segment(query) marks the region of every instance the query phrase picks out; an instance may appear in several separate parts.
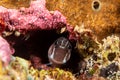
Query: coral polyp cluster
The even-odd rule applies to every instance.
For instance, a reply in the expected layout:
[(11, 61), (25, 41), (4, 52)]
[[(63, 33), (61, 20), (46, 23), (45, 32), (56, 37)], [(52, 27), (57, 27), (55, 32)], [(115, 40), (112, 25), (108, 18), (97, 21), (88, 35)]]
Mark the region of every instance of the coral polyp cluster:
[[(98, 76), (96, 77), (100, 76), (98, 77), (103, 77), (108, 80), (117, 80), (117, 79), (119, 80), (120, 78), (120, 53), (119, 48), (120, 50), (120, 44), (119, 37), (118, 37), (114, 35), (110, 36), (106, 37), (108, 38), (103, 39), (103, 43), (98, 43), (97, 41), (93, 41), (96, 42), (98, 47), (94, 47), (92, 54), (87, 55), (86, 58), (82, 59), (84, 60), (79, 63), (80, 67), (80, 74), (85, 76), (85, 78), (86, 76), (86, 80), (90, 80), (88, 79), (87, 78), (92, 78)], [(87, 48), (89, 48), (89, 46), (82, 44), (86, 47), (88, 47), (86, 48), (84, 49), (84, 52), (83, 52), (79, 52), (83, 54), (81, 55), (85, 55), (86, 53), (85, 51)], [(83, 51), (83, 50), (83, 48), (78, 47), (78, 50), (81, 51), (81, 50)], [(89, 41), (88, 39), (87, 43), (89, 44), (90, 39)], [(88, 52), (90, 52), (89, 50)]]
[(119, 45), (120, 42), (119, 37), (112, 35), (113, 36), (109, 36), (105, 39), (103, 39), (103, 44), (104, 45), (100, 46), (101, 53), (100, 51), (99, 55), (100, 53), (103, 58), (105, 62), (104, 63), (107, 61), (109, 61), (106, 63), (114, 62), (115, 61), (119, 61), (120, 52), (119, 51), (120, 47), (119, 49), (120, 43)]
[(105, 39), (103, 39), (103, 43), (101, 47), (101, 45), (99, 46), (100, 48), (98, 52), (100, 53), (97, 55), (101, 56), (101, 58), (100, 56), (101, 60), (102, 61), (98, 62), (102, 64), (101, 68), (101, 72), (100, 75), (108, 78), (109, 79), (120, 79), (120, 57), (119, 59), (120, 55), (120, 50), (119, 52), (120, 46), (120, 42), (119, 37), (118, 37), (114, 35), (110, 36), (109, 36)]

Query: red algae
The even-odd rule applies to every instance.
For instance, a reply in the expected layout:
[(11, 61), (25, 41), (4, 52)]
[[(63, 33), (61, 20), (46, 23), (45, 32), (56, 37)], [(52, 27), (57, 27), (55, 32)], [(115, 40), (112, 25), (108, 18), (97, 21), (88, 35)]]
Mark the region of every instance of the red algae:
[(66, 19), (59, 11), (55, 11), (51, 12), (46, 9), (45, 4), (46, 3), (45, 0), (35, 0), (37, 1), (32, 1), (29, 8), (24, 8), (24, 7), (17, 10), (18, 9), (8, 9), (4, 7), (0, 6), (0, 13), (1, 17), (5, 20), (6, 26), (8, 29), (13, 30), (23, 31), (36, 30), (36, 29), (39, 30), (45, 30), (56, 29), (62, 27), (64, 27), (66, 24)]

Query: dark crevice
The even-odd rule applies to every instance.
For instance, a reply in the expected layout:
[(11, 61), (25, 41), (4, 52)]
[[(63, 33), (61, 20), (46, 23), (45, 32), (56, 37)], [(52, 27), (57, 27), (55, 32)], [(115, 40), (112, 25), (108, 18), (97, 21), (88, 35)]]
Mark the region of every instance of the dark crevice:
[(26, 40), (23, 38), (21, 38), (17, 40), (15, 45), (14, 46), (14, 47), (16, 51), (14, 55), (17, 56), (15, 55), (22, 57), (26, 59), (29, 59), (30, 57), (30, 55), (34, 55), (40, 57), (43, 63), (47, 63), (48, 62), (48, 58), (47, 56), (48, 50), (50, 46), (55, 40), (61, 36), (66, 36), (66, 32), (65, 34), (57, 34), (55, 30), (47, 30), (43, 31), (39, 31), (29, 32), (27, 36), (31, 36)]
[[(22, 35), (18, 37), (14, 36), (14, 34), (8, 37), (6, 37), (6, 41), (7, 39), (8, 41), (11, 45), (12, 43), (15, 50), (14, 56), (18, 56), (25, 59), (29, 60), (31, 55), (34, 55), (40, 58), (41, 58), (43, 64), (49, 63), (48, 58), (48, 50), (49, 48), (52, 44), (57, 39), (62, 36), (63, 37), (64, 37), (68, 38), (69, 34), (70, 33), (66, 32), (62, 34), (59, 34), (55, 31), (57, 30), (46, 30), (40, 31), (41, 30), (37, 31), (33, 31), (29, 32), (25, 35)], [(75, 73), (76, 72), (78, 72), (78, 62), (80, 61), (80, 57), (78, 53), (74, 49), (76, 42), (77, 41), (71, 41), (72, 47), (73, 48), (70, 60), (65, 64), (64, 64), (62, 68), (65, 69), (69, 70)], [(25, 39), (28, 35), (29, 36), (27, 40)]]

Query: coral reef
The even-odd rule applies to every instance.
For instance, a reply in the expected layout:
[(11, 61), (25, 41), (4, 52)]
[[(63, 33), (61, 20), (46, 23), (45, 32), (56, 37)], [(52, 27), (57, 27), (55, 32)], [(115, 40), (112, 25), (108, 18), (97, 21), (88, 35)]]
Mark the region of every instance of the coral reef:
[(90, 56), (94, 53), (94, 49), (97, 49), (98, 47), (98, 42), (96, 37), (93, 32), (89, 29), (85, 29), (83, 24), (81, 27), (77, 26), (74, 28), (75, 35), (77, 36), (77, 40), (76, 47), (78, 51), (78, 52), (80, 55), (81, 56), (85, 58), (86, 57)]
[[(4, 61), (0, 60), (0, 79), (1, 79), (6, 76), (6, 79), (8, 80), (15, 79), (13, 80), (19, 79), (28, 80), (26, 79), (35, 80), (37, 79), (44, 80), (48, 79), (53, 80), (61, 80), (59, 79), (66, 80), (98, 80), (115, 80), (120, 79), (120, 50), (119, 52), (120, 42), (119, 37), (118, 37), (115, 35), (108, 36), (108, 37), (103, 39), (103, 43), (99, 43), (96, 39), (90, 38), (93, 36), (84, 35), (81, 37), (81, 41), (78, 42), (86, 41), (80, 44), (84, 46), (84, 50), (80, 47), (79, 46), (77, 42), (76, 44), (77, 45), (76, 48), (78, 49), (79, 53), (83, 53), (79, 55), (84, 57), (83, 60), (80, 60), (79, 65), (79, 69), (78, 73), (72, 74), (71, 72), (67, 71), (57, 68), (49, 67), (46, 65), (41, 63), (41, 61), (39, 58), (39, 57), (32, 55), (31, 57), (31, 61), (29, 61), (19, 57), (15, 57), (13, 56), (10, 58), (10, 55), (9, 57), (11, 60), (9, 64), (6, 67), (2, 62)], [(85, 52), (89, 49), (87, 48), (92, 48), (92, 51), (91, 54), (87, 54), (87, 52)], [(97, 46), (98, 47), (92, 46), (95, 42)], [(92, 41), (94, 43), (91, 43), (91, 42)], [(88, 45), (85, 44), (89, 44), (89, 47)], [(90, 51), (88, 51), (89, 53), (91, 50)], [(86, 54), (88, 55), (83, 55)], [(75, 77), (76, 75), (76, 79)]]
[[(119, 7), (120, 1), (118, 0), (111, 1), (107, 0), (77, 0), (71, 1), (73, 0), (51, 0), (53, 1), (45, 0), (25, 0), (27, 2), (23, 4), (24, 0), (16, 0), (13, 3), (13, 0), (1, 0), (0, 3), (3, 6), (0, 6), (0, 64), (0, 80), (2, 80), (4, 77), (8, 80), (66, 80), (120, 80), (120, 41), (119, 37), (115, 35), (120, 31), (119, 26), (120, 21), (120, 17), (119, 13), (120, 13)], [(26, 55), (30, 58), (27, 60), (20, 57), (16, 57), (13, 53), (18, 53), (21, 55)], [(78, 62), (74, 59), (72, 59), (75, 54), (73, 53), (79, 53), (75, 58), (79, 57)], [(51, 35), (55, 35), (52, 40), (52, 37), (46, 32), (50, 31)], [(106, 37), (104, 36), (108, 36), (102, 40), (104, 42), (100, 42), (101, 38)], [(45, 52), (40, 51), (45, 47), (46, 46)], [(43, 54), (46, 60), (44, 63), (43, 59)], [(77, 69), (69, 69), (73, 66)], [(57, 32), (61, 35), (56, 36)], [(76, 62), (77, 66), (72, 64)], [(67, 35), (62, 36), (62, 33)], [(29, 4), (26, 7), (25, 4)], [(53, 30), (56, 33), (52, 33)], [(54, 42), (52, 41), (58, 39)], [(46, 34), (48, 38), (46, 38)], [(77, 72), (74, 71), (77, 70)], [(34, 53), (39, 53), (37, 54)]]
[[(83, 75), (85, 75), (83, 76), (87, 79), (84, 80), (90, 80), (86, 78), (92, 78), (96, 76), (96, 77), (100, 76), (105, 78), (107, 80), (115, 80), (120, 79), (120, 57), (119, 59), (120, 53), (119, 48), (120, 46), (119, 37), (118, 37), (114, 35), (111, 36), (109, 36), (105, 39), (103, 39), (103, 44), (101, 43), (99, 43), (95, 41), (99, 47), (97, 49), (97, 47), (93, 49), (93, 53), (89, 56), (87, 54), (87, 57), (83, 59), (84, 60), (79, 63), (80, 65), (80, 74)], [(86, 54), (86, 52), (82, 52), (82, 54)], [(89, 45), (89, 41), (87, 41), (88, 43)], [(82, 76), (79, 78), (84, 77)], [(81, 50), (81, 48), (78, 49)]]
[[(88, 32), (91, 30), (82, 29), (84, 30), (80, 32), (82, 36), (80, 38), (76, 44), (77, 45), (76, 48), (77, 48), (79, 53), (83, 53), (79, 55), (84, 57), (83, 60), (80, 61), (79, 66), (80, 70), (75, 74), (71, 74), (73, 73), (63, 70), (62, 70), (58, 68), (49, 67), (44, 64), (42, 64), (40, 59), (37, 57), (33, 55), (32, 57), (31, 55), (31, 61), (26, 60), (19, 57), (16, 57), (12, 56), (11, 59), (10, 64), (9, 62), (8, 66), (4, 67), (4, 64), (2, 63), (2, 59), (0, 62), (0, 77), (1, 79), (6, 76), (6, 79), (8, 80), (15, 79), (19, 79), (28, 80), (26, 79), (35, 80), (37, 79), (44, 80), (48, 79), (53, 80), (61, 80), (59, 79), (66, 80), (87, 80), (115, 80), (120, 79), (120, 60), (119, 55), (120, 57), (119, 44), (120, 44), (119, 37), (118, 37), (115, 35), (108, 36), (107, 38), (103, 39), (103, 43), (99, 43), (93, 36), (89, 36), (92, 34), (90, 32), (88, 36)], [(84, 47), (79, 47), (79, 46), (83, 46)], [(88, 51), (89, 49), (90, 47), (90, 51)], [(91, 52), (91, 48), (92, 48), (92, 52)], [(82, 35), (83, 33), (85, 34), (83, 35)], [(92, 53), (88, 54), (90, 52)], [(76, 78), (74, 77), (75, 75), (76, 77)], [(86, 52), (87, 51), (89, 52)], [(85, 54), (87, 55), (84, 55)]]

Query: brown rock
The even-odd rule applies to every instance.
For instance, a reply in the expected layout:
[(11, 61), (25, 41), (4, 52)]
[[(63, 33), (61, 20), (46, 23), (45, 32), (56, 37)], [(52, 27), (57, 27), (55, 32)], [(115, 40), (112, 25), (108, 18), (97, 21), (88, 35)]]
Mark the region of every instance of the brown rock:
[(8, 8), (16, 8), (25, 7), (29, 7), (29, 5), (31, 0), (0, 0), (0, 5), (1, 5)]
[(47, 8), (50, 10), (58, 10), (62, 12), (67, 18), (67, 20), (70, 24), (74, 26), (79, 25), (80, 27), (83, 23), (85, 27), (88, 28), (92, 29), (94, 33), (99, 37), (97, 38), (104, 38), (104, 37), (116, 32), (116, 28), (118, 33), (119, 32), (118, 30), (120, 23), (120, 9), (119, 11), (120, 7), (120, 0), (56, 0), (58, 1), (54, 0), (47, 0)]

